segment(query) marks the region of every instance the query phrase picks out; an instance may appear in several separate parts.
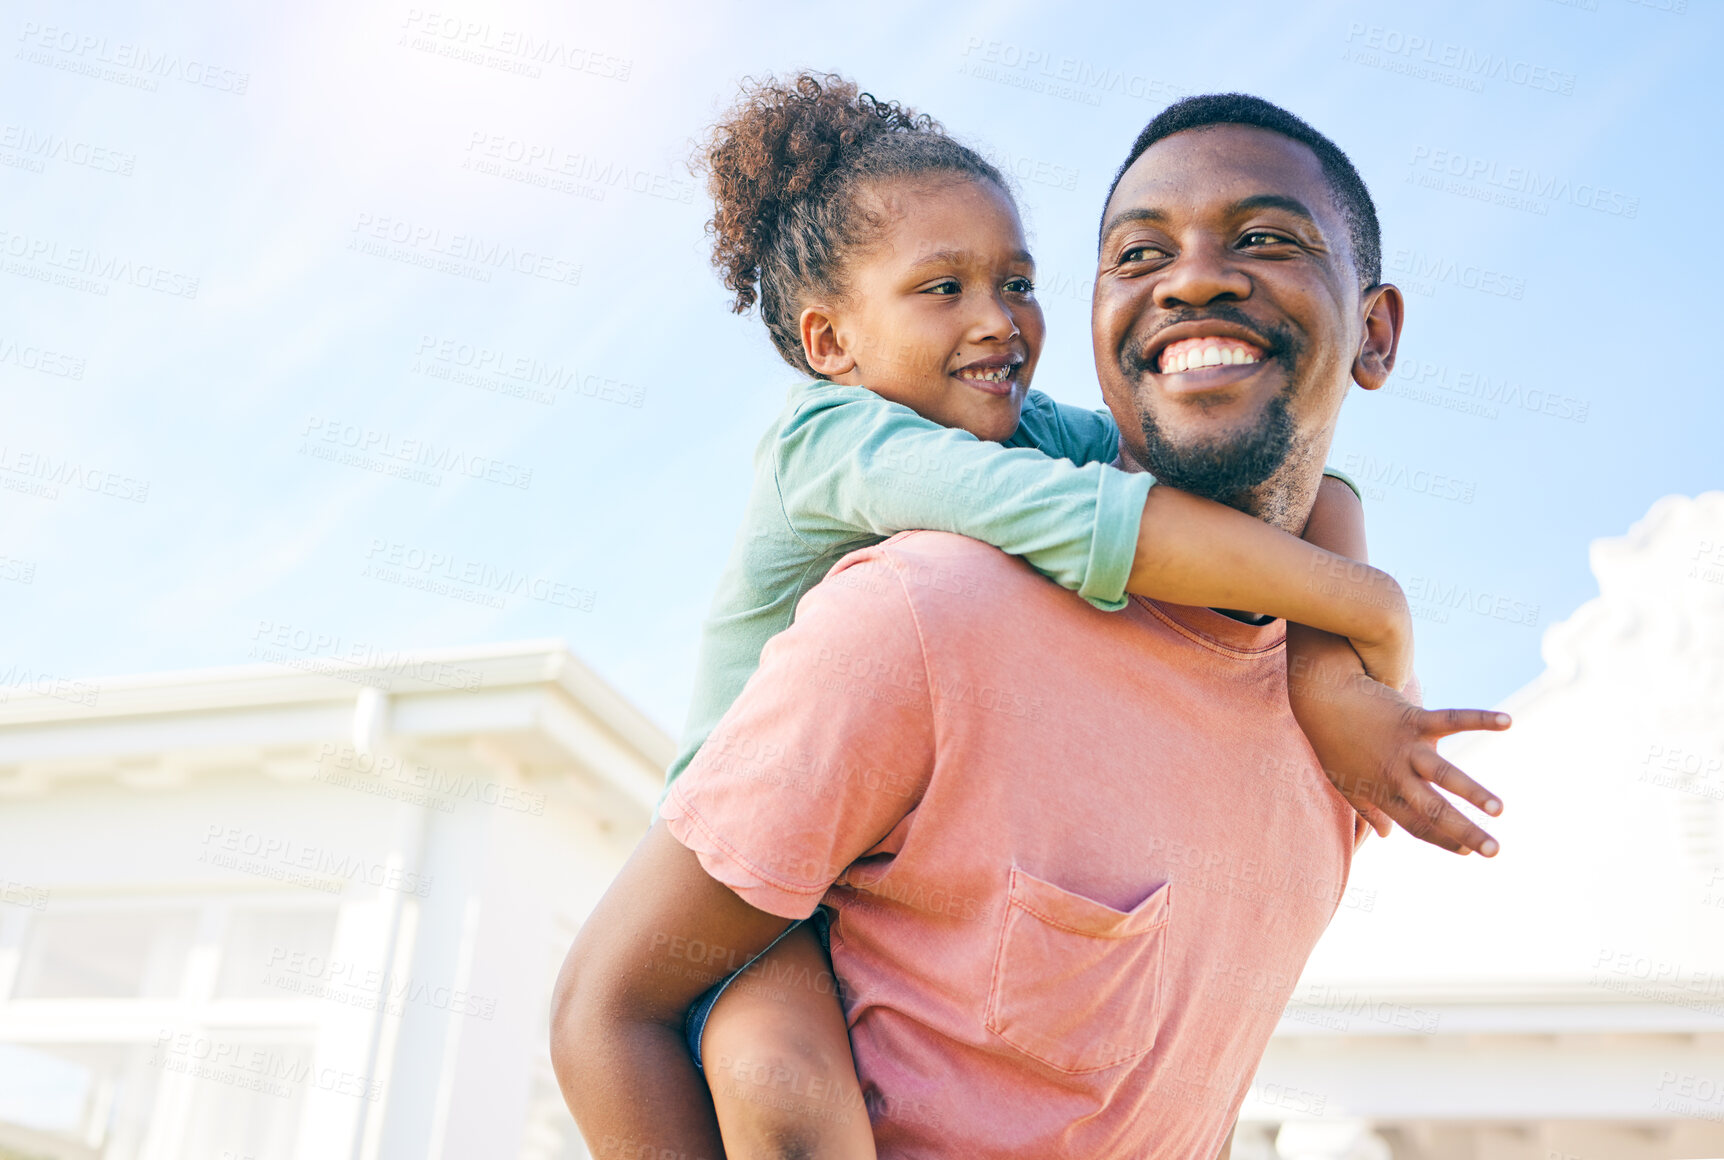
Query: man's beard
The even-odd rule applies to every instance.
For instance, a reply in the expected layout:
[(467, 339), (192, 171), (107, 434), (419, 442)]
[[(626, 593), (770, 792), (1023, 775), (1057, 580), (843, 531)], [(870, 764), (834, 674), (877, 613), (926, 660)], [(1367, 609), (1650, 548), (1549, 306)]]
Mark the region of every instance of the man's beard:
[(1296, 432), (1288, 406), (1294, 388), (1290, 383), (1266, 404), (1253, 429), (1232, 436), (1182, 443), (1172, 440), (1148, 411), (1141, 412), (1141, 426), (1146, 449), (1143, 465), (1158, 481), (1181, 490), (1249, 511), (1248, 494), (1272, 477), (1285, 463), (1293, 450)]

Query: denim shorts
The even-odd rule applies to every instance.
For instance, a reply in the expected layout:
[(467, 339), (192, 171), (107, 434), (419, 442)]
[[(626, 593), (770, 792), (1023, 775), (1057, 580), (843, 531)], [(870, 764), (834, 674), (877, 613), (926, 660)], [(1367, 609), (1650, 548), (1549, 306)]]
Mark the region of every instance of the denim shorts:
[(767, 954), (786, 937), (801, 926), (811, 926), (819, 938), (823, 948), (830, 954), (830, 915), (824, 907), (816, 909), (812, 917), (794, 923), (740, 968), (703, 993), (690, 1008), (685, 1018), (684, 1033), (691, 1057), (697, 1069), (704, 1071), (701, 1048), (704, 1031), (714, 1005), (727, 988), (744, 972)]

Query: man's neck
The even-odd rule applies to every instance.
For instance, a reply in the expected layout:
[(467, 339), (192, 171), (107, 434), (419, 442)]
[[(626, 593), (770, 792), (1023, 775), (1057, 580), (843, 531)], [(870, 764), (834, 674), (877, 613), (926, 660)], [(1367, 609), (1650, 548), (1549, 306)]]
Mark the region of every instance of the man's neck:
[[(1322, 460), (1307, 449), (1302, 453), (1291, 453), (1274, 475), (1259, 486), (1230, 500), (1220, 501), (1296, 536), (1302, 536), (1314, 504), (1321, 480)], [(1214, 608), (1215, 612), (1249, 625), (1259, 626), (1272, 622), (1273, 617), (1248, 611)], [(1148, 471), (1122, 442), (1120, 452), (1112, 465), (1129, 473)]]
[(1302, 536), (1315, 502), (1322, 475), (1322, 459), (1309, 448), (1295, 448), (1271, 477), (1228, 504), (1295, 536)]

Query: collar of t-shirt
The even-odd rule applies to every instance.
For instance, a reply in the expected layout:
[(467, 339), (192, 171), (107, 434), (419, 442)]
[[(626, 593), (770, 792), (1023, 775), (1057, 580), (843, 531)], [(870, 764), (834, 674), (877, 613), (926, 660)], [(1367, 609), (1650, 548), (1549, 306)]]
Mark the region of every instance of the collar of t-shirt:
[(1254, 614), (1217, 608), (1211, 608), (1215, 612), (1252, 627), (1261, 627), (1269, 624), (1278, 618), (1265, 614)]

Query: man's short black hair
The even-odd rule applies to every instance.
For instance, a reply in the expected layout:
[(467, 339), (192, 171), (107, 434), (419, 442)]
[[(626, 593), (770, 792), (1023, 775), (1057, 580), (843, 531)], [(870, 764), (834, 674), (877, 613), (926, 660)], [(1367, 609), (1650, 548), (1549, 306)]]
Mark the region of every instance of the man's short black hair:
[(1381, 242), (1380, 227), (1371, 195), (1350, 159), (1333, 142), (1297, 116), (1264, 99), (1247, 94), (1229, 93), (1192, 96), (1179, 101), (1162, 111), (1143, 129), (1111, 183), (1105, 205), (1109, 203), (1126, 170), (1152, 145), (1173, 134), (1214, 125), (1236, 124), (1260, 127), (1305, 145), (1314, 152), (1331, 187), (1334, 203), (1347, 224), (1356, 271), (1366, 288), (1381, 282)]

